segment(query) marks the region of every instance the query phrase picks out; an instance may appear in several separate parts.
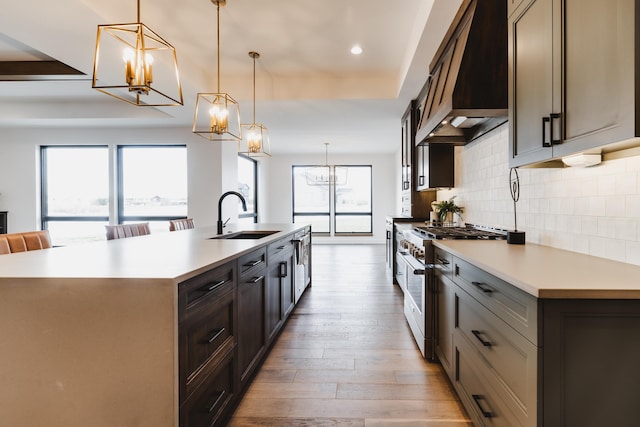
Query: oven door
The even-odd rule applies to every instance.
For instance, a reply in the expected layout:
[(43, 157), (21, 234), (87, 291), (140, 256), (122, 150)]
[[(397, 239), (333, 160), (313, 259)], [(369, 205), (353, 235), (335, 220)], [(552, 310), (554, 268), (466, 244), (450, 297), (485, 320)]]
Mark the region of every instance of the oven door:
[(430, 358), (430, 347), (427, 343), (427, 339), (431, 339), (431, 334), (427, 331), (426, 294), (429, 270), (425, 269), (425, 265), (410, 255), (401, 255), (404, 266), (406, 288), (404, 298), (404, 313), (413, 335), (423, 357)]

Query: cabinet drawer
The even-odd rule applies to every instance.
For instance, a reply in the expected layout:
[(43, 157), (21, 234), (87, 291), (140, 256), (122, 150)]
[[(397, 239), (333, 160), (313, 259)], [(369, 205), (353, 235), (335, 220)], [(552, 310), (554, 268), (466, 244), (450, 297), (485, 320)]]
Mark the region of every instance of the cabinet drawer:
[(456, 286), (455, 305), (455, 322), (456, 328), (482, 356), (498, 377), (507, 394), (511, 395), (518, 403), (518, 407), (522, 409), (521, 417), (526, 418), (536, 411), (537, 370), (538, 348), (501, 320), (461, 289)]
[(453, 256), (449, 253), (445, 251), (440, 248), (434, 247), (434, 264), (436, 273), (444, 275), (450, 279), (452, 278)]
[(291, 250), (293, 249), (292, 240), (292, 236), (290, 235), (273, 243), (269, 244), (267, 249), (268, 257), (269, 262), (273, 258), (274, 258), (288, 249)]
[(223, 425), (235, 397), (233, 352), (227, 353), (215, 372), (213, 372), (180, 409), (180, 427), (206, 427), (219, 425)]
[(266, 247), (262, 247), (252, 252), (242, 256), (238, 258), (238, 263), (239, 273), (241, 277), (245, 277), (260, 269), (266, 267)]
[(179, 284), (180, 301), (184, 309), (181, 313), (182, 316), (180, 320), (182, 320), (201, 305), (206, 305), (208, 300), (217, 298), (218, 294), (228, 290), (228, 284), (233, 283), (234, 279), (234, 272), (233, 263), (230, 263), (199, 275)]
[(207, 304), (202, 304), (198, 309), (191, 312), (179, 326), (180, 348), (181, 399), (183, 400), (192, 393), (195, 389), (218, 363), (222, 354), (235, 346), (234, 326), (234, 284), (230, 282), (222, 287), (216, 294), (216, 298), (207, 298)]
[(524, 336), (536, 346), (538, 341), (537, 332), (537, 299), (530, 295), (473, 265), (455, 256), (452, 261), (454, 266), (453, 281), (496, 315)]
[(513, 427), (521, 426), (532, 427), (536, 426), (534, 417), (526, 422), (514, 412), (518, 412), (519, 404), (513, 400), (505, 393), (500, 391), (498, 380), (464, 337), (457, 330), (454, 334), (455, 358), (455, 379), (454, 384), (464, 405), (474, 422), (478, 426)]

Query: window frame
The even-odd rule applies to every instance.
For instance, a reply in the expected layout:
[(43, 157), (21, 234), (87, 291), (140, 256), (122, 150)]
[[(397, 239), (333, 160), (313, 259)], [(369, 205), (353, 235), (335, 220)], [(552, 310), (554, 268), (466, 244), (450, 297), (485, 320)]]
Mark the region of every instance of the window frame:
[(258, 223), (258, 161), (244, 154), (238, 154), (238, 157), (248, 160), (253, 162), (253, 188), (254, 212), (245, 212), (240, 209), (238, 216), (239, 219), (246, 218), (253, 218), (253, 223)]
[[(302, 217), (306, 216), (313, 217), (328, 217), (329, 232), (320, 232), (312, 230), (312, 235), (341, 237), (348, 236), (373, 236), (373, 165), (322, 165), (294, 164), (291, 169), (292, 201), (292, 222), (295, 222), (296, 217)], [(296, 212), (295, 193), (295, 172), (296, 168), (310, 168), (321, 167), (328, 167), (330, 173), (332, 168), (334, 173), (336, 167), (362, 167), (370, 169), (370, 196), (371, 210), (367, 212), (346, 212), (338, 213), (336, 210), (336, 200), (337, 202), (336, 191), (337, 187), (335, 183), (331, 183), (327, 184), (329, 193), (328, 212)], [(343, 217), (350, 216), (370, 216), (370, 232), (336, 232), (336, 219), (341, 216)]]
[[(351, 168), (368, 168), (370, 172), (370, 192), (369, 196), (370, 204), (370, 211), (366, 212), (337, 212), (337, 191), (339, 186), (335, 184), (332, 184), (333, 188), (333, 231), (334, 236), (373, 236), (373, 169), (372, 165), (333, 165), (334, 168), (338, 167)], [(337, 221), (340, 216), (344, 217), (353, 216), (369, 216), (370, 219), (369, 224), (369, 232), (353, 232), (337, 231)]]
[(154, 221), (154, 222), (163, 221), (167, 221), (175, 219), (185, 219), (189, 216), (183, 216), (167, 215), (161, 216), (139, 215), (124, 215), (124, 173), (122, 157), (124, 148), (157, 148), (180, 147), (186, 149), (186, 144), (123, 144), (116, 146), (116, 184), (117, 224), (123, 224), (127, 222)]
[(40, 145), (40, 225), (42, 230), (46, 230), (49, 222), (109, 222), (109, 215), (103, 216), (53, 216), (48, 214), (49, 206), (48, 199), (49, 193), (47, 161), (48, 156), (47, 151), (49, 149), (63, 148), (84, 149), (107, 149), (107, 154), (109, 149), (109, 145), (93, 145), (89, 144), (77, 145), (72, 145), (67, 144), (63, 145)]
[[(326, 212), (295, 212), (295, 169), (298, 168), (320, 167), (317, 165), (310, 165), (292, 165), (291, 173), (292, 195), (292, 223), (295, 223), (296, 216), (301, 217), (310, 216), (321, 217), (328, 216), (328, 221), (329, 231), (327, 232), (314, 231), (312, 226), (312, 235), (321, 236), (330, 236), (332, 232), (331, 225), (331, 206), (332, 202), (331, 200), (332, 194), (331, 189), (328, 190), (329, 194), (328, 211)], [(325, 166), (324, 164), (319, 166)]]

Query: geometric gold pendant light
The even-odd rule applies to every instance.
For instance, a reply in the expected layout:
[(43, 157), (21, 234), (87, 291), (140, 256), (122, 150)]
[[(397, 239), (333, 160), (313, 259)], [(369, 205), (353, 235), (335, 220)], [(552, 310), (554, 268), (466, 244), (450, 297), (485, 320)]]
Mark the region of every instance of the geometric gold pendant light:
[(248, 54), (253, 60), (253, 122), (250, 124), (241, 124), (242, 132), (242, 139), (239, 145), (239, 153), (252, 157), (264, 157), (271, 156), (270, 149), (270, 144), (268, 132), (266, 127), (259, 123), (256, 123), (256, 104), (256, 87), (255, 68), (256, 58), (260, 57), (259, 53), (252, 51)]
[(137, 106), (168, 106), (183, 105), (182, 89), (180, 84), (175, 48), (140, 21), (140, 0), (137, 0), (137, 22), (126, 24), (98, 25), (92, 83), (93, 88), (121, 100)]
[(193, 126), (193, 132), (211, 141), (232, 141), (236, 142), (242, 139), (242, 131), (240, 125), (240, 115), (238, 103), (227, 93), (221, 93), (220, 88), (220, 6), (226, 5), (226, 0), (210, 0), (216, 6), (217, 12), (217, 93), (198, 93), (197, 95)]

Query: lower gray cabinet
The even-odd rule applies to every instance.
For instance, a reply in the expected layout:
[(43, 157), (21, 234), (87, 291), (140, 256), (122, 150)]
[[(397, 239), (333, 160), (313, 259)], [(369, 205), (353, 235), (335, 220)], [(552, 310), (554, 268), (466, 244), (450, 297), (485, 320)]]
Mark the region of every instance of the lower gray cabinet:
[(440, 259), (453, 264), (453, 275), (437, 274), (438, 308), (438, 325), (436, 352), (475, 426), (571, 427), (636, 426), (640, 417), (640, 370), (638, 364), (640, 355), (640, 300), (572, 299), (538, 299), (503, 281), (472, 264), (446, 253), (440, 253)]

